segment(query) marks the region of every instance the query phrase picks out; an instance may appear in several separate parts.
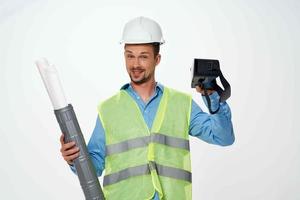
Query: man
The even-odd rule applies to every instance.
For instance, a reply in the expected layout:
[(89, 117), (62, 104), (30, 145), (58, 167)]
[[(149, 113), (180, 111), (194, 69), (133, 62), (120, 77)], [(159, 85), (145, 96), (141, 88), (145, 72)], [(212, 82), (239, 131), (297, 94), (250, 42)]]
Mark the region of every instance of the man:
[[(129, 84), (125, 84), (118, 93), (100, 104), (98, 108), (98, 115), (95, 128), (88, 144), (88, 150), (95, 167), (98, 177), (105, 168), (103, 190), (107, 200), (119, 200), (123, 199), (134, 200), (150, 199), (181, 200), (192, 200), (191, 181), (191, 167), (189, 145), (189, 135), (197, 137), (209, 143), (225, 146), (233, 144), (234, 140), (230, 109), (226, 102), (220, 103), (220, 109), (215, 115), (205, 114), (189, 95), (170, 89), (155, 81), (155, 69), (161, 59), (159, 52), (160, 45), (164, 43), (160, 26), (153, 20), (143, 17), (138, 17), (128, 22), (125, 26), (123, 34), (124, 52), (127, 71), (131, 80)], [(79, 154), (79, 150), (74, 143), (64, 143), (63, 134), (60, 140), (62, 145), (61, 150), (63, 157), (75, 172), (72, 162)], [(212, 109), (216, 109), (219, 105), (219, 97), (216, 91), (209, 91), (209, 95), (212, 105)], [(198, 87), (196, 89), (199, 93), (204, 94), (202, 88)]]

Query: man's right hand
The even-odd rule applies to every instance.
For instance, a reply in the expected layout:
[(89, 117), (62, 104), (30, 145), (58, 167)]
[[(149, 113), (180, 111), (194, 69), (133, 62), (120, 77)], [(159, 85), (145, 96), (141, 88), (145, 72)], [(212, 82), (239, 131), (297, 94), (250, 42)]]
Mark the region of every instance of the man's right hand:
[(60, 138), (61, 148), (60, 150), (63, 157), (66, 162), (70, 165), (74, 164), (73, 163), (73, 160), (77, 158), (79, 155), (79, 150), (80, 150), (76, 145), (74, 141), (73, 142), (65, 143), (64, 140), (64, 134), (62, 134)]

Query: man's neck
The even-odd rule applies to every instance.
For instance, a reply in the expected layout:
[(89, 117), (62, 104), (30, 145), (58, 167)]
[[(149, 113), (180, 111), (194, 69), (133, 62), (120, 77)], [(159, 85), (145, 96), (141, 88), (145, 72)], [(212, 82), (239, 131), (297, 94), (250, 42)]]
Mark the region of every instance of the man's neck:
[(156, 83), (155, 80), (154, 80), (140, 84), (136, 84), (132, 82), (130, 83), (132, 87), (135, 91), (136, 92), (137, 92), (144, 102), (147, 102), (153, 94), (155, 90)]

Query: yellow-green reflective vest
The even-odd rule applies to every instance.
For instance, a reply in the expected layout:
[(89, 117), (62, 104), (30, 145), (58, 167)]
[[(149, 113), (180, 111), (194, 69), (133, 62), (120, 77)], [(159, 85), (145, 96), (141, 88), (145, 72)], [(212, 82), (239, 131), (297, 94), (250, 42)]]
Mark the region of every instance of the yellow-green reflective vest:
[(192, 98), (188, 95), (165, 87), (151, 130), (148, 127), (137, 104), (127, 92), (123, 90), (102, 103), (98, 107), (99, 116), (105, 131), (106, 145), (105, 174), (103, 184), (103, 190), (107, 200), (139, 200), (152, 199), (156, 190), (161, 200), (192, 200), (191, 167), (189, 143), (189, 127)]

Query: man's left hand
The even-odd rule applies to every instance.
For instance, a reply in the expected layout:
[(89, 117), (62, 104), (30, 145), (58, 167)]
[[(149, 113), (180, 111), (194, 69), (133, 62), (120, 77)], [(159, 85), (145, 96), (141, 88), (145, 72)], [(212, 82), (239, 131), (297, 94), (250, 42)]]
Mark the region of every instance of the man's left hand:
[[(196, 91), (200, 93), (204, 96), (205, 95), (204, 90), (202, 86), (196, 86)], [(207, 94), (209, 95), (213, 93), (215, 90), (207, 90)]]

